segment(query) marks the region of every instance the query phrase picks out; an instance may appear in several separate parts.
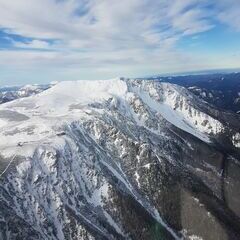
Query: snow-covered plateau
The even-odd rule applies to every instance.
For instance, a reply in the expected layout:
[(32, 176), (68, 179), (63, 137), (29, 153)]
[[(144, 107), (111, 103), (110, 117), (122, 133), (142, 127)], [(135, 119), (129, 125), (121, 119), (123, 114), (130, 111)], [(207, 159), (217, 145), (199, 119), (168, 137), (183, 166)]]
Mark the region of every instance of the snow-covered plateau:
[(117, 78), (110, 80), (61, 82), (40, 90), (29, 85), (21, 90), (34, 93), (17, 97), (18, 99), (0, 104), (0, 239), (53, 239), (57, 240), (70, 239), (218, 239), (240, 239), (240, 213), (239, 204), (240, 190), (239, 139), (238, 116), (217, 110), (182, 87), (172, 84), (152, 81)]

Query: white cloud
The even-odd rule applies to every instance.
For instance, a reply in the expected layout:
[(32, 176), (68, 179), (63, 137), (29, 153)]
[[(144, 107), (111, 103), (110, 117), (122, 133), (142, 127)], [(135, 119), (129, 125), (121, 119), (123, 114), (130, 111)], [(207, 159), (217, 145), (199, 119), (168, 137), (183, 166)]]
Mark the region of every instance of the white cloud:
[(217, 16), (219, 20), (231, 27), (234, 30), (240, 31), (240, 1), (238, 0), (219, 0)]
[[(135, 74), (148, 71), (175, 71), (215, 67), (216, 63), (211, 62), (211, 58), (204, 59), (200, 56), (178, 50), (177, 45), (178, 41), (184, 37), (196, 35), (214, 28), (216, 21), (221, 21), (237, 30), (240, 29), (239, 9), (240, 5), (238, 0), (171, 0), (123, 0), (119, 1), (107, 0), (24, 0), (12, 1), (0, 0), (0, 27), (9, 33), (13, 33), (34, 40), (12, 41), (13, 46), (23, 50), (19, 51), (8, 50), (0, 51), (0, 67), (7, 68), (10, 61), (12, 68), (21, 69), (31, 68), (40, 69), (51, 68), (77, 72), (81, 69), (95, 70), (112, 73), (120, 71), (131, 74)], [(36, 51), (44, 48), (44, 52)]]
[(44, 0), (40, 1), (36, 0), (29, 1), (25, 0), (11, 1), (0, 0), (0, 26), (7, 29), (11, 32), (27, 37), (39, 39), (58, 39), (63, 41), (66, 46), (81, 48), (97, 47), (130, 48), (134, 46), (143, 47), (150, 45), (160, 44), (168, 38), (173, 38), (177, 34), (192, 34), (208, 30), (213, 26), (207, 19), (204, 9), (200, 9), (194, 4), (196, 0), (175, 0), (171, 1), (165, 0), (161, 1), (151, 0), (123, 0), (119, 1), (101, 0), (92, 0), (84, 1), (72, 0), (64, 1)]
[(20, 48), (33, 49), (50, 49), (51, 45), (48, 42), (40, 40), (31, 40), (33, 41), (26, 42), (22, 42), (12, 41), (14, 47)]

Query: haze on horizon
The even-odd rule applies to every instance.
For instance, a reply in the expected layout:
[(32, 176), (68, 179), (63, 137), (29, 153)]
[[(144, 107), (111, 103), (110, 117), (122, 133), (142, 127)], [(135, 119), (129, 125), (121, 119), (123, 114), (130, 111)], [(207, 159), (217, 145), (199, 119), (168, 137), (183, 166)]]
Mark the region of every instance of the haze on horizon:
[(240, 67), (240, 0), (161, 0), (123, 0), (119, 1), (101, 0), (24, 0), (12, 1), (0, 0), (0, 85), (18, 85), (28, 83), (44, 83), (54, 81), (84, 79), (104, 79), (119, 76), (142, 76), (152, 74), (166, 73), (187, 72), (216, 69), (232, 69)]

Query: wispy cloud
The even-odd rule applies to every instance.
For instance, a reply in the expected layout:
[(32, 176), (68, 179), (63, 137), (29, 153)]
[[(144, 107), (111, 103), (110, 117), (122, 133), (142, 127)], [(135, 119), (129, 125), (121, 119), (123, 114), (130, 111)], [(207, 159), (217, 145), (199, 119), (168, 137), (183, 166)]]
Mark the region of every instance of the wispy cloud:
[(232, 28), (232, 30), (240, 31), (240, 1), (238, 0), (219, 0), (219, 3), (217, 7), (218, 11), (217, 12), (217, 16), (218, 20), (224, 23)]
[(102, 69), (104, 73), (125, 72), (131, 74), (141, 74), (141, 68), (145, 71), (173, 71), (211, 67), (215, 67), (213, 62), (204, 60), (199, 56), (181, 51), (178, 47), (178, 43), (182, 38), (191, 37), (214, 29), (217, 22), (226, 24), (236, 30), (240, 30), (239, 17), (240, 4), (238, 0), (201, 0), (161, 0), (123, 0), (119, 1), (101, 0), (26, 0), (10, 1), (0, 0), (0, 27), (10, 39), (13, 33), (22, 38), (10, 40), (13, 46), (0, 52), (0, 68), (8, 67), (6, 60), (10, 61), (12, 68), (31, 68), (39, 69), (44, 68), (65, 69), (75, 72), (80, 69)]
[(35, 40), (33, 40), (26, 42), (12, 41), (13, 46), (17, 48), (30, 49), (44, 49), (46, 50), (51, 49), (51, 45), (46, 41), (34, 39)]

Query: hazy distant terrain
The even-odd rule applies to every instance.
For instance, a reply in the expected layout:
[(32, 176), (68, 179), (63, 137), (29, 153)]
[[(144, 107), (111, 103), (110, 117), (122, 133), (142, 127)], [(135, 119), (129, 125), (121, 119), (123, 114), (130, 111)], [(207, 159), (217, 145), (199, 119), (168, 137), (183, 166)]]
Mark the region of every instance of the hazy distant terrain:
[(29, 96), (37, 94), (45, 90), (46, 90), (52, 86), (52, 84), (44, 85), (40, 85), (34, 84), (36, 85), (30, 85), (11, 87), (0, 87), (0, 104), (15, 100), (16, 99), (22, 98), (25, 97), (29, 97)]

